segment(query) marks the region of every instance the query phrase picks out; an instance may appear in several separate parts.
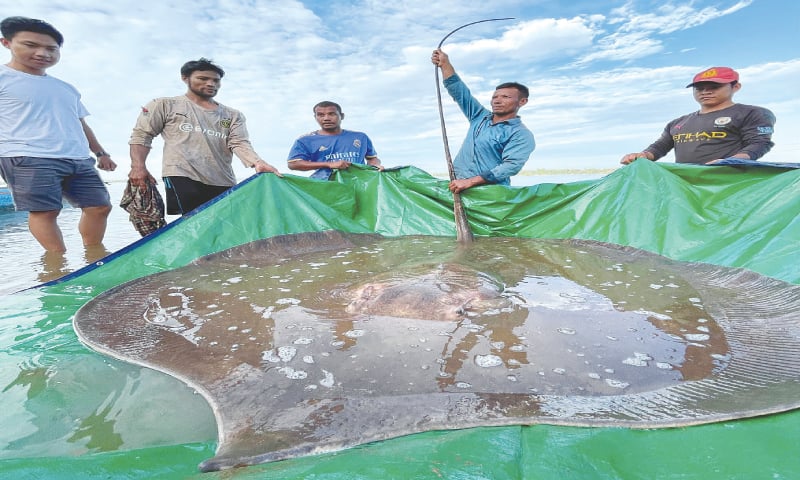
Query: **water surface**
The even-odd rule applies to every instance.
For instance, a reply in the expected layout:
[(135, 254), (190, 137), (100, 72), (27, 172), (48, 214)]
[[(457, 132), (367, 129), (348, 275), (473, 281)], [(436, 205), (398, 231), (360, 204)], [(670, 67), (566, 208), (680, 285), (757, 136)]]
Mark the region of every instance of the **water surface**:
[[(112, 252), (116, 251), (141, 238), (128, 219), (128, 214), (118, 206), (125, 187), (125, 182), (113, 182), (108, 184), (113, 208), (109, 218), (107, 231), (103, 247), (87, 250), (83, 247), (77, 226), (81, 211), (67, 206), (62, 210), (59, 221), (67, 248), (66, 255), (46, 254), (29, 232), (27, 226), (27, 212), (14, 212), (13, 207), (0, 208), (0, 291), (0, 295), (11, 293), (49, 281), (76, 270)], [(600, 178), (603, 174), (571, 174), (567, 175), (544, 175), (518, 176), (513, 178), (512, 185), (524, 187), (541, 183), (565, 183)], [(179, 216), (168, 216), (167, 221), (174, 221)], [(159, 183), (160, 193), (164, 195), (163, 186)]]

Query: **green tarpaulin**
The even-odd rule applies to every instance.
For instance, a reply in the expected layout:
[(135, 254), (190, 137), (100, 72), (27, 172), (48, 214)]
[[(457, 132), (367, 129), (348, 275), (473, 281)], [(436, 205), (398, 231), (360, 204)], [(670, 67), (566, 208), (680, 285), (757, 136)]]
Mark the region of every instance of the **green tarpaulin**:
[[(542, 425), (423, 433), (328, 454), (217, 473), (199, 474), (196, 464), (212, 456), (216, 445), (214, 418), (205, 402), (175, 378), (105, 358), (79, 344), (70, 320), (81, 304), (113, 286), (138, 277), (182, 266), (198, 257), (257, 239), (283, 234), (334, 229), (397, 236), (417, 234), (455, 236), (451, 197), (446, 183), (412, 167), (381, 172), (355, 166), (329, 182), (264, 174), (255, 176), (209, 206), (57, 283), (2, 298), (0, 317), (0, 479), (279, 478), (372, 479), (376, 478), (519, 479), (550, 478), (624, 479), (800, 478), (800, 412), (687, 428), (642, 431), (619, 428), (573, 428)], [(703, 167), (637, 161), (598, 180), (517, 188), (486, 186), (469, 190), (461, 196), (475, 235), (590, 239), (637, 247), (676, 259), (745, 268), (793, 283), (800, 283), (797, 252), (800, 241), (800, 170), (765, 167)]]

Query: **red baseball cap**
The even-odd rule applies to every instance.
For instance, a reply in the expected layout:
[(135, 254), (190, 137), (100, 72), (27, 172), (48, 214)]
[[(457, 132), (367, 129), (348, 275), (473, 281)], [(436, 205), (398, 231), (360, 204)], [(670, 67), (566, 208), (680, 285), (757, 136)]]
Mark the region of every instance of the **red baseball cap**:
[(726, 83), (731, 83), (739, 80), (739, 76), (736, 71), (728, 67), (711, 67), (695, 75), (692, 82), (686, 88), (692, 87), (696, 83), (703, 82)]

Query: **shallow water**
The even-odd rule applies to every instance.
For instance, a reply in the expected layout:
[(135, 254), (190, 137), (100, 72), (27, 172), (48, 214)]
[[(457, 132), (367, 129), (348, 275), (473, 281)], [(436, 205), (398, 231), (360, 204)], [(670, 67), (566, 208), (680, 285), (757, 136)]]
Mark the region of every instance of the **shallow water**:
[[(178, 333), (193, 344), (215, 341), (219, 347), (233, 341), (236, 351), (254, 342), (250, 332), (260, 332), (257, 337), (276, 335), (301, 319), (332, 336), (325, 342), (344, 352), (370, 341), (364, 334), (375, 328), (374, 319), (386, 316), (424, 320), (418, 329), (434, 337), (422, 340), (413, 334), (407, 353), (422, 365), (439, 373), (432, 375), (442, 392), (489, 379), (481, 363), (505, 365), (502, 374), (493, 375), (491, 391), (536, 392), (562, 395), (583, 393), (608, 394), (655, 389), (682, 381), (703, 378), (724, 364), (729, 348), (712, 314), (704, 309), (704, 293), (655, 261), (627, 260), (624, 253), (610, 260), (593, 251), (564, 244), (526, 239), (484, 239), (460, 254), (454, 254), (452, 239), (400, 238), (355, 248), (306, 255), (289, 261), (271, 258), (216, 262), (212, 260), (162, 274), (140, 288), (148, 298), (143, 304), (133, 303), (135, 288), (122, 290), (103, 310), (122, 310)], [(439, 303), (464, 303), (464, 292), (476, 291), (486, 282), (481, 276), (503, 286), (497, 296), (507, 301), (484, 308), (468, 308), (462, 319), (437, 315)], [(348, 309), (362, 302), (361, 293), (365, 285), (375, 289), (379, 305), (372, 309)], [(247, 333), (241, 339), (231, 340), (240, 329)], [(379, 294), (391, 290), (391, 299)], [(123, 319), (121, 311), (112, 316)]]
[[(644, 251), (588, 241), (482, 237), (468, 247), (458, 248), (453, 238), (407, 236), (393, 239), (322, 232), (276, 237), (247, 244), (197, 260), (192, 265), (134, 280), (94, 298), (76, 313), (75, 328), (83, 342), (112, 356), (168, 372), (205, 394), (221, 422), (221, 448), (205, 469), (292, 458), (312, 448), (338, 448), (420, 431), (484, 425), (549, 422), (582, 426), (630, 423), (642, 427), (690, 425), (793, 408), (796, 396), (781, 385), (796, 385), (795, 303), (776, 306), (775, 299), (798, 298), (797, 287), (741, 270), (672, 261)], [(431, 315), (440, 299), (446, 307), (467, 303), (462, 316)], [(392, 308), (361, 302), (365, 289)], [(475, 300), (501, 300), (493, 306), (468, 304)], [(764, 318), (773, 328), (764, 330)]]
[(0, 208), (0, 288), (0, 295), (8, 294), (52, 280), (76, 270), (113, 252), (141, 238), (128, 219), (128, 214), (119, 205), (126, 183), (117, 182), (108, 184), (113, 209), (109, 217), (106, 235), (102, 246), (88, 249), (84, 248), (77, 228), (81, 210), (67, 206), (63, 209), (58, 220), (68, 249), (65, 254), (47, 254), (36, 241), (28, 230), (26, 212), (15, 212), (12, 207)]
[[(128, 219), (128, 214), (118, 206), (126, 185), (122, 181), (108, 184), (113, 207), (110, 215), (103, 248), (97, 248), (87, 251), (83, 246), (76, 228), (80, 217), (80, 210), (66, 206), (59, 217), (59, 223), (68, 249), (65, 255), (46, 254), (29, 232), (27, 226), (27, 213), (14, 211), (12, 207), (0, 209), (0, 295), (8, 294), (49, 281), (76, 270), (111, 253), (116, 251), (141, 238)], [(576, 174), (572, 175), (548, 175), (518, 176), (513, 179), (513, 186), (523, 186), (544, 183), (563, 183), (600, 178), (602, 174)], [(166, 221), (174, 221), (178, 216), (169, 216)]]

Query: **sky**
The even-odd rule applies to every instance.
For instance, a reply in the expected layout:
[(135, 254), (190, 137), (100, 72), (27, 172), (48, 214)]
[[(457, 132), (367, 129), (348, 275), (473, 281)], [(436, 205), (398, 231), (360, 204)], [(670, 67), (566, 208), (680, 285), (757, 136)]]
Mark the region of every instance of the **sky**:
[[(740, 73), (741, 88), (734, 101), (768, 107), (777, 117), (773, 149), (763, 160), (800, 163), (800, 31), (800, 2), (781, 0), (706, 0), (673, 2), (641, 0), (481, 0), (340, 1), (336, 0), (116, 0), (107, 3), (94, 0), (0, 0), (0, 16), (22, 15), (49, 21), (65, 35), (62, 60), (47, 72), (76, 86), (91, 114), (86, 120), (119, 166), (115, 172), (101, 174), (108, 182), (125, 180), (130, 167), (127, 142), (140, 108), (152, 98), (180, 95), (187, 91), (178, 71), (184, 62), (202, 57), (211, 58), (227, 71), (216, 100), (245, 113), (253, 147), (264, 159), (287, 173), (286, 157), (295, 138), (318, 128), (311, 109), (323, 99), (340, 103), (346, 115), (342, 127), (369, 134), (385, 166), (414, 165), (435, 175), (447, 175), (431, 53), (446, 34), (462, 25), (484, 19), (514, 17), (467, 27), (449, 37), (442, 48), (476, 97), (487, 106), (495, 85), (512, 80), (529, 86), (532, 98), (519, 113), (538, 143), (524, 170), (617, 168), (622, 155), (643, 149), (658, 137), (668, 121), (698, 109), (687, 86), (696, 72), (712, 66), (731, 66)], [(453, 156), (460, 146), (468, 123), (442, 88), (445, 122)], [(161, 144), (157, 140), (147, 162), (151, 173), (160, 177)], [(253, 173), (233, 159), (239, 181)], [(5, 64), (11, 56), (3, 49), (0, 60)], [(660, 161), (674, 162), (671, 155)]]

